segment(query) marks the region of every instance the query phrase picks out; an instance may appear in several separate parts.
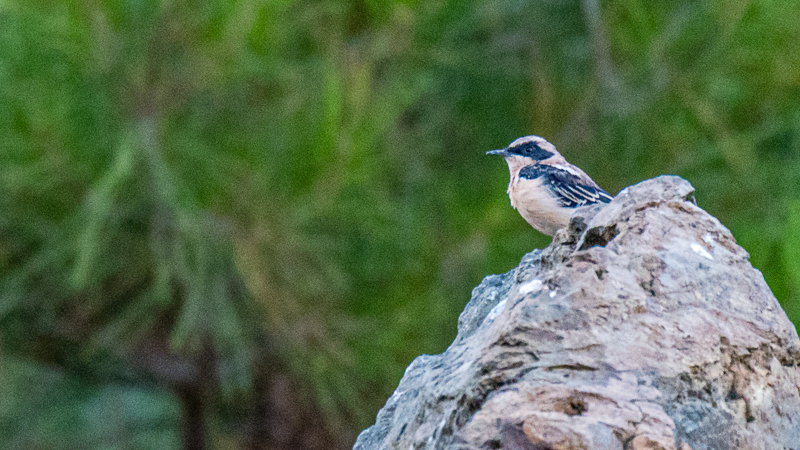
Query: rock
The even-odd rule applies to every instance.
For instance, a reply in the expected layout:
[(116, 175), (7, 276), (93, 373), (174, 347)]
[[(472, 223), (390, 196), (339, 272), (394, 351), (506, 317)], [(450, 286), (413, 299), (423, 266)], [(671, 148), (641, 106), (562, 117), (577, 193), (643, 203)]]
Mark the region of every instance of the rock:
[(399, 385), (377, 417), (377, 423), (360, 434), (354, 449), (579, 449), (654, 450), (800, 449), (800, 339), (759, 272), (750, 265), (747, 254), (717, 220), (694, 204), (690, 183), (677, 177), (662, 176), (625, 189), (608, 205), (578, 210), (568, 229), (559, 231), (549, 247), (526, 254), (518, 267), (503, 275), (488, 276), (475, 290), (458, 323), (458, 337), (442, 355), (421, 355), (409, 365)]

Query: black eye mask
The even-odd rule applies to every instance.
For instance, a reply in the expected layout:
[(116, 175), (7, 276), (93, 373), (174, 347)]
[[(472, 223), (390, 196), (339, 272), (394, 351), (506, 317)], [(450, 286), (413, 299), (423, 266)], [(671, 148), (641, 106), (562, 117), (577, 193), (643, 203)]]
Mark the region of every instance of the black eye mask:
[(508, 149), (508, 153), (531, 158), (538, 161), (546, 159), (554, 154), (543, 149), (535, 142), (527, 142), (525, 143)]

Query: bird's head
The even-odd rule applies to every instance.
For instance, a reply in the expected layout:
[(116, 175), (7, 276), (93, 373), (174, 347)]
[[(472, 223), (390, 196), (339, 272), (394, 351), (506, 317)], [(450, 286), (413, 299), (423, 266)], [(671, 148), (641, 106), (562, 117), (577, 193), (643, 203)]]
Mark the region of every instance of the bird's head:
[(554, 145), (543, 138), (535, 135), (531, 135), (518, 138), (507, 147), (503, 149), (487, 151), (486, 154), (491, 155), (500, 155), (507, 158), (514, 157), (518, 157), (530, 160), (530, 163), (537, 163), (548, 159), (559, 154)]
[(508, 164), (512, 177), (524, 166), (536, 164), (547, 160), (547, 163), (559, 161), (563, 158), (552, 143), (539, 136), (531, 135), (518, 138), (515, 140), (506, 148), (497, 150), (492, 150), (485, 153), (488, 155), (499, 155), (503, 156)]

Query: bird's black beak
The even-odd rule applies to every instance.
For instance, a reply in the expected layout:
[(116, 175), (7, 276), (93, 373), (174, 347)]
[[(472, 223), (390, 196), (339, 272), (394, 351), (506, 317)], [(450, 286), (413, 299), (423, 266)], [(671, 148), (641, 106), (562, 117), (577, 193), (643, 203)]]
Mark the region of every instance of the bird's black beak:
[(499, 155), (504, 156), (504, 157), (508, 155), (507, 149), (499, 149), (497, 150), (491, 150), (486, 152), (487, 155)]

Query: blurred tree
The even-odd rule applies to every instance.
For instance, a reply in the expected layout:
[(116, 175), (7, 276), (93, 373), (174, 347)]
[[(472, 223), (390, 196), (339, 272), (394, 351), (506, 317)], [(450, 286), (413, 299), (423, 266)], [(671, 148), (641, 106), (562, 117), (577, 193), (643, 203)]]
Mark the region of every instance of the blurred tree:
[(698, 202), (732, 229), (795, 322), (800, 322), (800, 96), (800, 6), (791, 1), (705, 2), (674, 0), (654, 4), (632, 0), (612, 2), (427, 1), (178, 1), (24, 2), (9, 0), (0, 6), (0, 397), (0, 442), (4, 448), (345, 448), (369, 425), (413, 356), (442, 351), (455, 335), (456, 318), (480, 277), (512, 268), (525, 252), (548, 243), (510, 209), (504, 192), (506, 167), (482, 154), (530, 132), (547, 137), (610, 192), (664, 172), (684, 176), (696, 186)]

